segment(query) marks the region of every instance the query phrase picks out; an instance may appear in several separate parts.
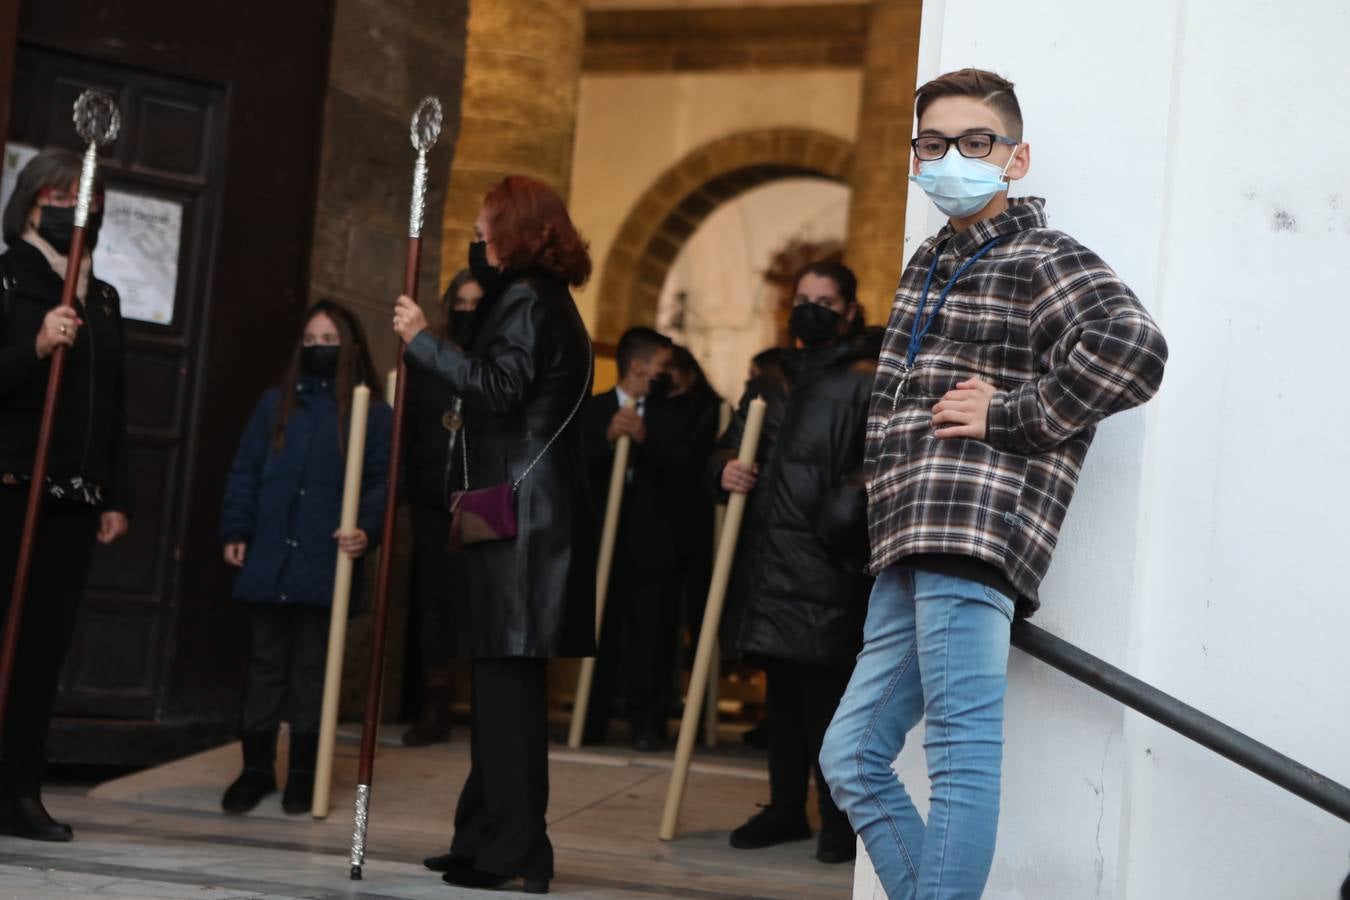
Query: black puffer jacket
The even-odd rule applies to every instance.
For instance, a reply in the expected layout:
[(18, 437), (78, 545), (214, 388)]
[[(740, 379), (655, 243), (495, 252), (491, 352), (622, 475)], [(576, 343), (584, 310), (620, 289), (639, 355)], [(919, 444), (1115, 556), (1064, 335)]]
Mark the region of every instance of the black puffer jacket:
[[(130, 513), (125, 375), (125, 348), (119, 298), (113, 287), (91, 275), (85, 303), (76, 306), (84, 325), (67, 354), (48, 462), (48, 476), (56, 481), (78, 476), (101, 487), (107, 509)], [(27, 478), (31, 473), (51, 362), (36, 358), (35, 341), (45, 315), (60, 302), (63, 282), (37, 248), (20, 239), (0, 259), (0, 474)]]
[[(470, 488), (485, 488), (518, 479), (560, 429), (582, 396), (589, 396), (592, 375), (588, 336), (565, 283), (547, 274), (506, 273), (500, 292), (485, 296), (474, 316), (473, 336), (464, 351), (423, 331), (411, 343), (404, 354), (409, 366), (435, 376), (463, 399), (464, 425), (451, 474), (457, 489), (463, 485), (462, 448), (468, 446)], [(588, 656), (594, 652), (595, 524), (591, 506), (582, 416), (578, 413), (519, 486), (516, 496), (518, 535), (515, 539), (473, 544), (454, 555), (458, 586), (450, 602), (456, 656), (474, 658)]]
[[(860, 647), (871, 579), (863, 570), (867, 560), (866, 501), (861, 476), (866, 419), (877, 353), (863, 341), (820, 349), (796, 351), (790, 358), (790, 386), (781, 422), (773, 435), (761, 440), (758, 456), (761, 474), (748, 502), (729, 589), (723, 627), (723, 643), (748, 660), (776, 659), (849, 670)], [(711, 471), (720, 484), (721, 470), (740, 444), (750, 392), (721, 443)]]

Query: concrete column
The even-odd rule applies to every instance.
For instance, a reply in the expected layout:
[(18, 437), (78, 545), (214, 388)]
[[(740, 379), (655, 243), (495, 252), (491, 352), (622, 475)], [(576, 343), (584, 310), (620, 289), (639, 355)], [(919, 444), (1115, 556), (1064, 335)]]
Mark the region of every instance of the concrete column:
[(871, 324), (885, 323), (904, 261), (903, 244), (908, 173), (919, 38), (920, 0), (875, 0), (864, 60), (864, 73), (845, 258), (858, 274), (861, 298)]
[(583, 0), (471, 0), (470, 5), (460, 131), (443, 212), (443, 246), (442, 289), (465, 262), (465, 246), (472, 240), (473, 224), (485, 193), (496, 182), (510, 174), (531, 176), (551, 185), (565, 197), (569, 188), (585, 27)]

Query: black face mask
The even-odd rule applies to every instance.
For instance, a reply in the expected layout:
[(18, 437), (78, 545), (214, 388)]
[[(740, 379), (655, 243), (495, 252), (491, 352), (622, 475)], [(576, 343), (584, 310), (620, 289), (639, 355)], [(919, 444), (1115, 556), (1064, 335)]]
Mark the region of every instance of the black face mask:
[(341, 347), (335, 346), (314, 345), (302, 348), (301, 363), (302, 370), (305, 374), (321, 378), (332, 379), (336, 376)]
[[(75, 221), (75, 207), (41, 206), (37, 231), (39, 236), (48, 243), (62, 256), (68, 256), (73, 240)], [(103, 218), (103, 211), (88, 215), (85, 227), (85, 246), (90, 252), (96, 248)]]
[(790, 331), (808, 348), (823, 346), (839, 335), (840, 325), (843, 319), (840, 314), (825, 306), (812, 303), (803, 303), (793, 308), (789, 322)]
[(487, 245), (485, 241), (476, 241), (469, 244), (468, 259), (469, 269), (484, 292), (488, 293), (499, 277), (500, 271), (489, 263), (487, 257)]
[(449, 315), (449, 323), (450, 337), (458, 342), (464, 338), (474, 315), (474, 310), (452, 310)]
[(669, 372), (661, 372), (651, 379), (649, 388), (648, 399), (659, 401), (667, 399), (672, 393), (674, 386), (673, 378)]

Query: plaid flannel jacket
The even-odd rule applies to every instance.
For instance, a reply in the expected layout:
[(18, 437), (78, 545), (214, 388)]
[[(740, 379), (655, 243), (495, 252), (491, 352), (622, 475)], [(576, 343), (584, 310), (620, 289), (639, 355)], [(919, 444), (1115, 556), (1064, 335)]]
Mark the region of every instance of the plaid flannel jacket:
[[(1160, 386), (1168, 350), (1160, 331), (1133, 293), (1100, 258), (1065, 234), (1046, 227), (1043, 199), (1013, 199), (1007, 212), (957, 233), (948, 225), (921, 246), (905, 270), (896, 295), (874, 385), (867, 428), (866, 469), (873, 574), (914, 554), (952, 554), (975, 558), (1000, 569), (1021, 594), (1018, 606), (1026, 613), (1040, 605), (1037, 596), (1098, 420), (1147, 401)], [(998, 388), (989, 408), (985, 441), (935, 438), (931, 407), (958, 383), (976, 375)], [(910, 334), (925, 278), (935, 253), (940, 254), (929, 295), (929, 309), (958, 267), (994, 237), (999, 239), (955, 284), (920, 349), (906, 390), (900, 391)]]

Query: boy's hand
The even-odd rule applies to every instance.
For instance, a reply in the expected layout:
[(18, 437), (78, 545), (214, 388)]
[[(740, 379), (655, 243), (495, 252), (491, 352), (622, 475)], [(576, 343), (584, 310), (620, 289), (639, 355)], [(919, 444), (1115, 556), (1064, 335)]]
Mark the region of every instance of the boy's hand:
[(978, 440), (985, 440), (988, 409), (997, 388), (977, 376), (960, 383), (945, 395), (933, 408), (934, 416), (932, 422), (936, 438), (970, 438)]
[(616, 441), (619, 436), (628, 436), (636, 443), (642, 444), (645, 440), (646, 434), (644, 419), (634, 410), (627, 408), (621, 408), (616, 413), (607, 429), (607, 438), (611, 444)]

